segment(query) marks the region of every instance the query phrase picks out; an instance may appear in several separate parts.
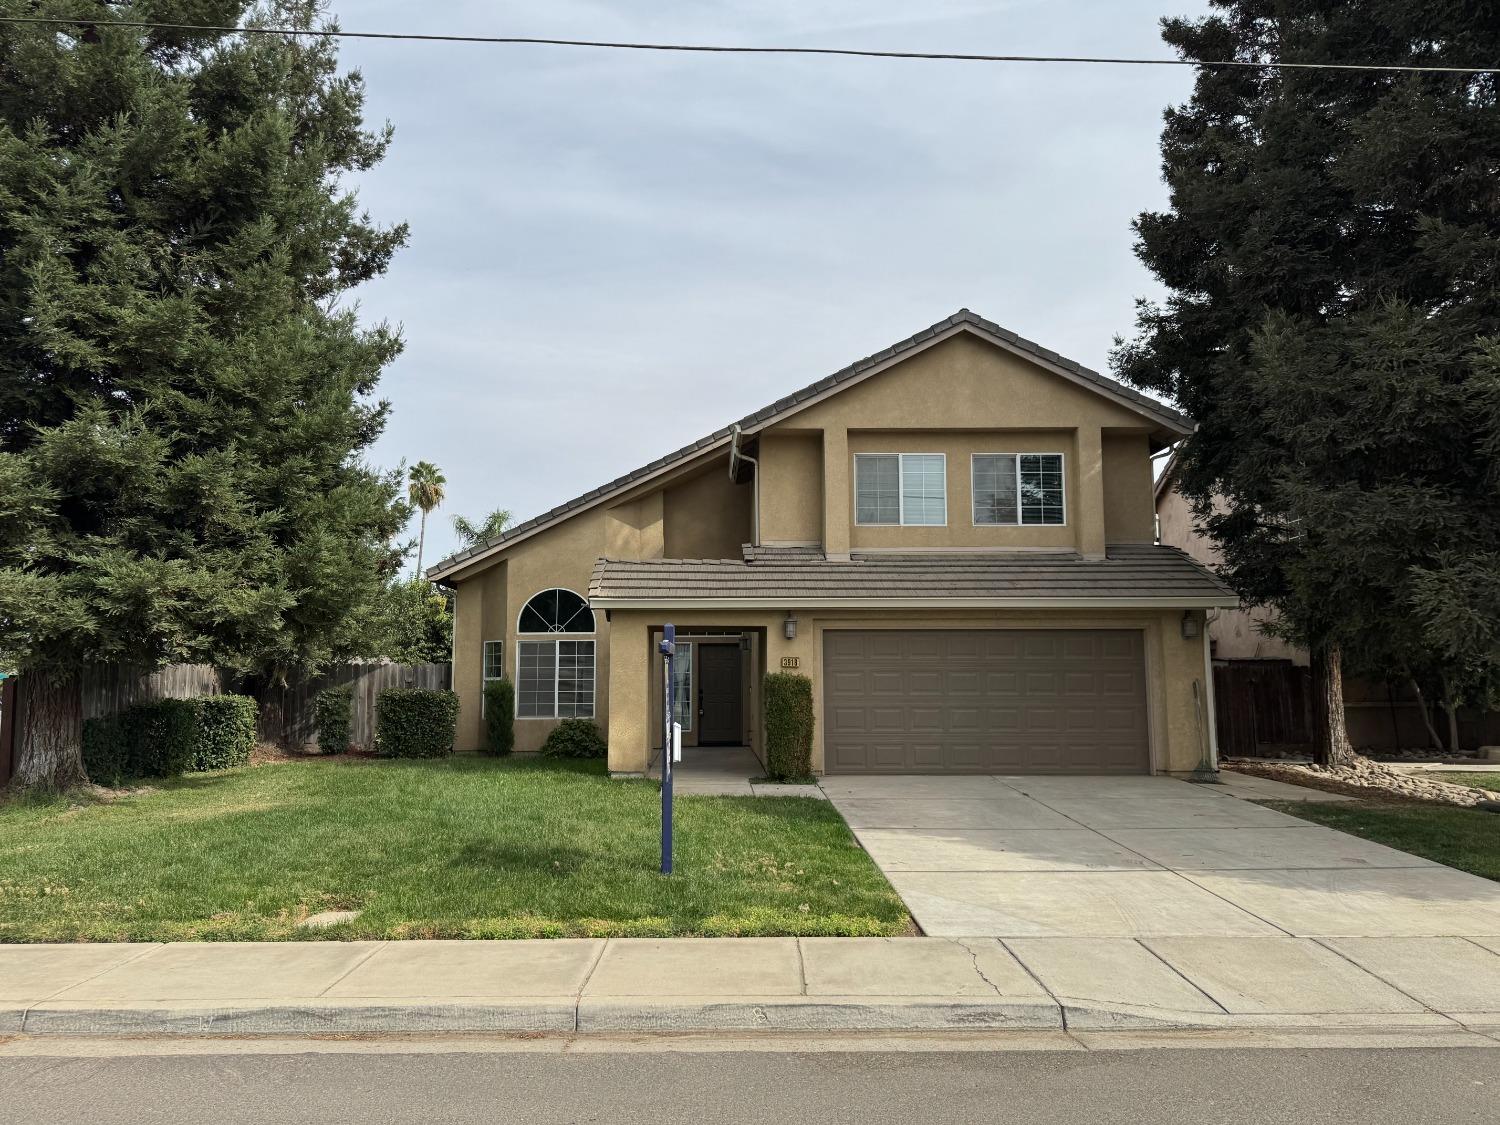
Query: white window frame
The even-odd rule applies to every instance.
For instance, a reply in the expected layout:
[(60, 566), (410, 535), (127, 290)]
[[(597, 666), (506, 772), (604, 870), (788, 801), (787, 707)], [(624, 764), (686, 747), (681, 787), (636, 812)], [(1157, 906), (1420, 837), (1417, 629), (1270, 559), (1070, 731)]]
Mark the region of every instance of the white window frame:
[(678, 655), (685, 656), (686, 671), (686, 690), (687, 698), (684, 717), (678, 718), (675, 714), (676, 709), (674, 700), (674, 719), (681, 722), (683, 733), (691, 732), (694, 728), (694, 717), (696, 710), (694, 695), (695, 690), (694, 659), (695, 644), (691, 641), (678, 641), (676, 645), (677, 651), (674, 655), (673, 686), (675, 695), (676, 675), (676, 659)]
[[(504, 639), (482, 641), (481, 671), (483, 683), (505, 678)], [(493, 676), (488, 674), (488, 670), (491, 666), (490, 655), (491, 646), (499, 646), (499, 658), (495, 663), (499, 670), (499, 674)]]
[[(595, 718), (597, 710), (597, 660), (598, 652), (596, 635), (576, 633), (519, 634), (516, 646), (516, 721), (556, 721), (560, 718)], [(560, 656), (557, 650), (558, 643), (586, 643), (591, 646), (590, 711), (588, 715), (559, 716), (560, 672)], [(521, 665), (522, 647), (526, 644), (548, 644), (553, 648), (552, 713), (547, 715), (521, 715), (522, 672)]]
[[(1016, 527), (1039, 528), (1068, 527), (1068, 472), (1065, 452), (1047, 450), (1016, 452), (996, 450), (970, 453), (970, 503), (969, 507), (971, 526), (978, 528), (1011, 528)], [(1016, 521), (1011, 523), (980, 523), (974, 519), (976, 482), (975, 469), (975, 459), (980, 456), (991, 457), (1010, 457), (1015, 459), (1016, 503)], [(1051, 456), (1059, 459), (1062, 488), (1062, 523), (1026, 523), (1023, 519), (1023, 508), (1021, 500), (1021, 476), (1019, 460), (1023, 456)]]
[[(947, 462), (945, 453), (913, 451), (906, 452), (884, 451), (866, 451), (854, 453), (854, 470), (852, 484), (855, 521), (856, 526), (886, 527), (948, 527), (947, 482)], [(904, 489), (905, 469), (905, 457), (939, 457), (943, 467), (943, 519), (941, 523), (907, 523), (905, 519)], [(898, 510), (898, 521), (894, 523), (859, 520), (859, 462), (862, 457), (889, 457), (896, 456), (898, 463), (897, 490)]]

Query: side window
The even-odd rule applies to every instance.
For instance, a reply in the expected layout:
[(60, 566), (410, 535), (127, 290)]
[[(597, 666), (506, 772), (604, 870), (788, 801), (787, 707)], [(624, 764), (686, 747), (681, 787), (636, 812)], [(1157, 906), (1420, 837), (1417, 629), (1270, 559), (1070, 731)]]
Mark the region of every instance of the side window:
[(483, 679), (487, 681), (504, 678), (505, 672), (503, 653), (504, 640), (488, 640), (483, 642)]

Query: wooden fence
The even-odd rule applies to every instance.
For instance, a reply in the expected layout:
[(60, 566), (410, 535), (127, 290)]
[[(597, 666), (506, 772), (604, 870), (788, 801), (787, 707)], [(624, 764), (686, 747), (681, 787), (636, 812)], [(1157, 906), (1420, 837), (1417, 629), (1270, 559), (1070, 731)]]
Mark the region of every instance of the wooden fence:
[(364, 750), (373, 749), (375, 732), (375, 703), (378, 692), (388, 687), (414, 687), (432, 689), (448, 689), (451, 683), (451, 664), (431, 663), (413, 665), (372, 663), (340, 665), (312, 679), (260, 692), (258, 698), (260, 708), (258, 734), (262, 741), (275, 743), (289, 749), (312, 749), (317, 743), (316, 696), (325, 688), (352, 684), (353, 704), (350, 735), (351, 745)]
[[(443, 663), (409, 665), (371, 662), (336, 666), (320, 675), (285, 686), (254, 691), (258, 706), (257, 737), (292, 750), (317, 746), (316, 696), (324, 687), (353, 684), (351, 744), (358, 749), (374, 749), (375, 705), (378, 692), (390, 686), (448, 689), (451, 684), (451, 664)], [(138, 702), (163, 698), (193, 698), (233, 691), (217, 668), (209, 665), (173, 665), (152, 671), (122, 666), (99, 666), (86, 669), (81, 676), (82, 715), (85, 720), (114, 714)], [(18, 706), (17, 677), (10, 676), (0, 685), (0, 787), (10, 780), (14, 749), (20, 745), (19, 727), (25, 720)]]
[[(1311, 669), (1287, 661), (1247, 660), (1214, 663), (1216, 726), (1220, 754), (1227, 756), (1253, 756), (1276, 748), (1311, 748)], [(1358, 750), (1426, 749), (1432, 745), (1417, 699), (1408, 688), (1348, 678), (1344, 685), (1346, 726), (1351, 744)], [(1464, 748), (1500, 744), (1500, 712), (1485, 712), (1464, 708), (1459, 711), (1460, 743)], [(1446, 742), (1446, 715), (1434, 706), (1432, 718)]]

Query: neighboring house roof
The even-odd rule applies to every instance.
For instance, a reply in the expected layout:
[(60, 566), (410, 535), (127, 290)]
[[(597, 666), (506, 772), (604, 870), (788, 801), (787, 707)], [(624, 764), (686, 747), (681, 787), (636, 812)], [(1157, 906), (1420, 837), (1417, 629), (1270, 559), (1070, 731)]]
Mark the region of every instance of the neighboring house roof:
[(795, 549), (776, 559), (763, 547), (744, 560), (599, 560), (590, 581), (589, 602), (597, 608), (780, 608), (878, 605), (882, 607), (1019, 606), (1042, 608), (1140, 606), (1211, 608), (1238, 605), (1235, 595), (1210, 572), (1176, 548), (1142, 545), (1110, 545), (1105, 560), (1087, 560), (1073, 551), (919, 554), (852, 553), (850, 562), (829, 562), (818, 554)]
[(1096, 391), (1145, 416), (1167, 430), (1184, 436), (1193, 428), (1189, 418), (1154, 399), (983, 318), (965, 308), (918, 333), (854, 363), (680, 449), (504, 531), (499, 535), (448, 557), (428, 569), (425, 576), (435, 581), (538, 531), (694, 457), (720, 447), (727, 447), (737, 427), (749, 435), (926, 347), (962, 332), (971, 332), (1004, 349), (1019, 354), (1060, 375)]
[(1181, 442), (1173, 445), (1161, 472), (1157, 476), (1153, 485), (1153, 498), (1159, 507), (1162, 496), (1169, 491), (1175, 483), (1175, 476), (1177, 471), (1181, 447)]

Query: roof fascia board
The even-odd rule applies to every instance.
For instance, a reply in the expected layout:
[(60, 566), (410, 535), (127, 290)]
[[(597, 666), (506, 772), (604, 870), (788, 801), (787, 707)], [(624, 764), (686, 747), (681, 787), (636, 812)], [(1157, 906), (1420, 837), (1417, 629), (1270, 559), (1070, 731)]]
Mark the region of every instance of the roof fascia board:
[(761, 597), (757, 598), (639, 598), (595, 596), (588, 598), (592, 608), (631, 610), (692, 609), (841, 609), (846, 608), (917, 609), (972, 608), (1106, 609), (1123, 608), (1184, 609), (1191, 608), (1237, 608), (1240, 602), (1231, 595), (1113, 598), (1039, 598), (1032, 597), (918, 598)]

